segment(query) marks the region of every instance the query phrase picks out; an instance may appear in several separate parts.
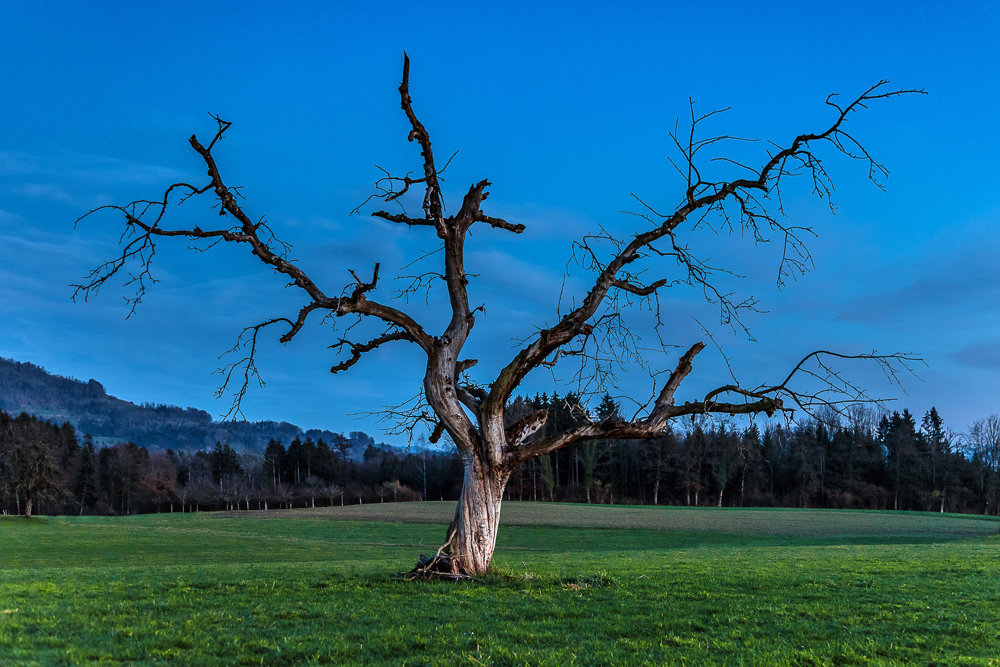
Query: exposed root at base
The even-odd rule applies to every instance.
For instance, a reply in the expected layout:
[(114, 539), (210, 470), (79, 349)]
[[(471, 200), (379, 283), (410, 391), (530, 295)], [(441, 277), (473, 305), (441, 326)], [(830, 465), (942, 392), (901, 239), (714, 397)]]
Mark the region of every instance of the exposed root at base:
[(463, 580), (478, 581), (475, 577), (462, 573), (458, 562), (452, 560), (448, 554), (439, 553), (433, 556), (420, 555), (416, 565), (410, 572), (400, 574), (401, 578), (411, 581), (416, 579), (425, 580), (442, 579), (456, 581)]

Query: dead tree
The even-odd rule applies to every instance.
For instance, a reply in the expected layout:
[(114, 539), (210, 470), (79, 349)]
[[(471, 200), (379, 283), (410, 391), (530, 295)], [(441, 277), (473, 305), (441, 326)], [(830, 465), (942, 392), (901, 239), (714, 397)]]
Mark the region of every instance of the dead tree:
[[(769, 415), (869, 399), (863, 390), (845, 379), (832, 363), (844, 359), (866, 359), (877, 364), (892, 378), (916, 359), (906, 354), (842, 354), (820, 351), (810, 353), (780, 382), (747, 387), (734, 381), (684, 403), (674, 398), (706, 343), (694, 342), (678, 359), (672, 373), (654, 376), (654, 387), (647, 405), (630, 419), (587, 420), (565, 431), (531, 439), (549, 417), (539, 410), (514, 421), (507, 418), (508, 402), (529, 373), (573, 360), (580, 362), (580, 376), (606, 380), (618, 365), (636, 361), (638, 351), (620, 314), (638, 299), (656, 299), (658, 292), (683, 283), (698, 288), (719, 308), (722, 323), (741, 327), (740, 313), (755, 306), (755, 300), (740, 301), (713, 286), (720, 271), (700, 261), (680, 238), (682, 224), (718, 218), (722, 228), (751, 234), (760, 243), (775, 235), (784, 245), (777, 281), (808, 269), (809, 255), (799, 236), (808, 230), (784, 224), (779, 188), (790, 175), (805, 174), (819, 197), (829, 196), (833, 187), (816, 148), (824, 146), (863, 162), (875, 184), (888, 172), (844, 129), (851, 115), (877, 100), (919, 91), (886, 89), (888, 81), (881, 81), (842, 107), (831, 94), (832, 123), (823, 131), (798, 135), (783, 147), (774, 143), (761, 167), (753, 168), (728, 160), (744, 177), (726, 181), (703, 180), (697, 161), (699, 151), (731, 137), (698, 138), (698, 127), (717, 111), (696, 118), (693, 105), (689, 129), (671, 134), (683, 159), (675, 165), (687, 182), (680, 205), (664, 214), (640, 201), (644, 231), (621, 240), (604, 231), (581, 240), (573, 247), (577, 258), (597, 275), (582, 302), (551, 326), (532, 333), (504, 367), (477, 383), (468, 374), (478, 361), (461, 356), (480, 309), (471, 307), (464, 252), (470, 229), (476, 224), (519, 235), (526, 227), (487, 214), (481, 209), (491, 183), (485, 179), (471, 185), (453, 214), (447, 215), (440, 178), (445, 167), (439, 167), (428, 132), (416, 115), (409, 89), (409, 60), (405, 56), (399, 98), (410, 127), (408, 139), (421, 147), (421, 174), (397, 176), (385, 171), (369, 201), (399, 204), (411, 188), (422, 190), (422, 214), (376, 210), (371, 216), (437, 235), (443, 266), (432, 274), (444, 282), (450, 302), (450, 320), (443, 331), (430, 332), (402, 308), (379, 298), (380, 266), (376, 263), (366, 280), (351, 270), (352, 281), (338, 293), (316, 283), (301, 264), (288, 259), (289, 247), (274, 236), (262, 218), (256, 221), (242, 208), (240, 191), (225, 183), (213, 151), (232, 124), (215, 116), (218, 128), (206, 146), (193, 135), (189, 141), (208, 169), (207, 184), (173, 183), (159, 199), (102, 207), (125, 215), (121, 253), (94, 269), (76, 288), (75, 296), (88, 297), (128, 265), (138, 265), (128, 282), (136, 291), (129, 300), (134, 310), (151, 281), (150, 264), (160, 238), (174, 237), (240, 244), (303, 292), (306, 301), (297, 314), (270, 319), (245, 329), (233, 350), (245, 352), (240, 360), (224, 368), (225, 387), (234, 382), (234, 410), (257, 373), (255, 358), (257, 334), (274, 324), (284, 325), (281, 342), (291, 341), (315, 312), (383, 322), (383, 332), (367, 341), (340, 339), (333, 346), (346, 355), (330, 372), (347, 371), (368, 352), (395, 341), (418, 345), (426, 356), (423, 388), (416, 406), (395, 415), (428, 424), (434, 442), (447, 431), (464, 460), (464, 483), (457, 509), (434, 567), (462, 575), (482, 573), (489, 567), (495, 546), (503, 492), (511, 473), (524, 462), (577, 442), (611, 438), (644, 439), (667, 435), (671, 420), (686, 415)], [(163, 226), (170, 197), (185, 199), (208, 193), (216, 197), (219, 214), (230, 226), (180, 229)], [(680, 278), (642, 281), (643, 270), (665, 274), (678, 270)]]

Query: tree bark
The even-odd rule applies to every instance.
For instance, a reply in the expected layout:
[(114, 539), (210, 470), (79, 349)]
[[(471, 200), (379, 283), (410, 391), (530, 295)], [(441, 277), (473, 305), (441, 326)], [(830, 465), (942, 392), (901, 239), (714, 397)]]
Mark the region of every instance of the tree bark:
[(475, 455), (466, 457), (463, 485), (455, 516), (449, 529), (446, 545), (449, 555), (462, 573), (479, 574), (487, 571), (494, 551), (499, 524), (503, 492), (510, 474), (481, 461)]

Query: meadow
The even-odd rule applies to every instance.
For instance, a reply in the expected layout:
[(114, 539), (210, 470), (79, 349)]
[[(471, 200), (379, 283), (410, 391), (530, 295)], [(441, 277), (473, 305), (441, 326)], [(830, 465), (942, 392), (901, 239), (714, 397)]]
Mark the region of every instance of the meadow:
[(287, 511), (142, 515), (116, 518), (0, 517), (0, 665), (305, 665), (1000, 665), (1000, 520), (975, 516), (921, 513), (620, 507), (506, 502), (493, 573), (475, 582), (409, 582), (395, 576), (440, 544), (453, 503), (405, 503)]

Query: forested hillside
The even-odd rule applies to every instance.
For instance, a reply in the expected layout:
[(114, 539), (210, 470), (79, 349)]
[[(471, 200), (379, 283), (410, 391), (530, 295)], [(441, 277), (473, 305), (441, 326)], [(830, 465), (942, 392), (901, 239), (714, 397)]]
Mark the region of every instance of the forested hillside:
[[(236, 450), (261, 452), (273, 438), (287, 443), (300, 435), (330, 441), (334, 434), (327, 430), (303, 430), (294, 424), (272, 421), (225, 423), (214, 422), (208, 412), (199, 409), (149, 403), (138, 405), (108, 395), (101, 383), (93, 379), (85, 382), (48, 373), (45, 369), (30, 363), (0, 358), (0, 409), (14, 415), (24, 412), (58, 424), (69, 422), (76, 430), (79, 438), (89, 433), (96, 445), (110, 445), (123, 441), (150, 448), (181, 450), (209, 450), (217, 441), (224, 440)], [(351, 432), (348, 437), (358, 453), (375, 440), (362, 432)]]

